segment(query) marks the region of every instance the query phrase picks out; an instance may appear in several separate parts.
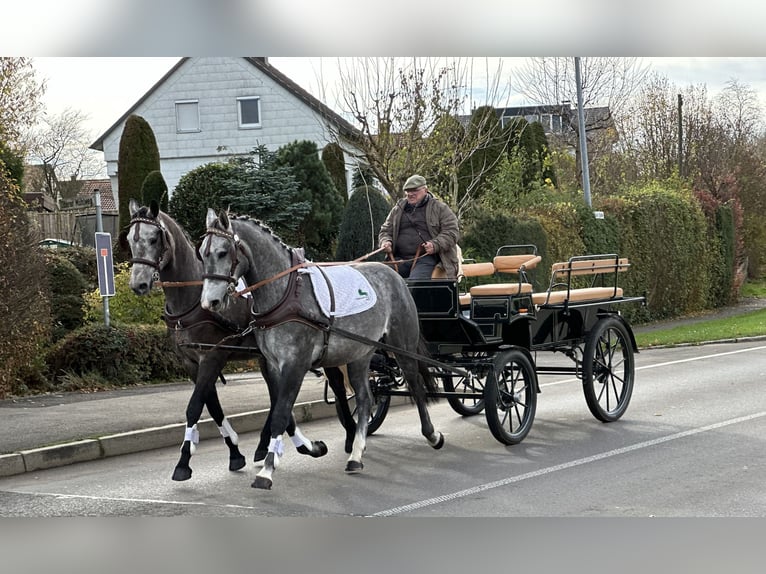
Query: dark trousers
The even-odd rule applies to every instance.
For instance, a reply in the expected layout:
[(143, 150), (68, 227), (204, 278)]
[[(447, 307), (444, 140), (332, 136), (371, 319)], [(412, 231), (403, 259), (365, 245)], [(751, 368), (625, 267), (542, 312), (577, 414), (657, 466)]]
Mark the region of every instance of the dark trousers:
[(426, 280), (430, 279), (434, 268), (438, 263), (438, 258), (434, 255), (425, 255), (420, 257), (415, 261), (414, 269), (412, 269), (413, 265), (413, 261), (403, 261), (400, 257), (396, 257), (398, 273), (404, 278), (414, 280)]

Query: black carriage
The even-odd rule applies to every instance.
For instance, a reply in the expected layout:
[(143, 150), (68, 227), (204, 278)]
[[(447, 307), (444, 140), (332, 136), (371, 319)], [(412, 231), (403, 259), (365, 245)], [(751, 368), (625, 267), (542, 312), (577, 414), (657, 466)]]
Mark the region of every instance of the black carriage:
[[(535, 292), (528, 275), (541, 260), (534, 245), (501, 246), (491, 263), (464, 263), (459, 280), (409, 281), (410, 291), (417, 305), (422, 333), (427, 342), (432, 372), (441, 382), (441, 391), (430, 394), (446, 399), (456, 413), (470, 417), (484, 411), (491, 433), (500, 442), (509, 445), (520, 443), (532, 428), (539, 391), (538, 377), (546, 375), (571, 375), (581, 381), (587, 406), (594, 417), (603, 422), (616, 421), (626, 412), (632, 393), (634, 380), (634, 353), (639, 351), (631, 328), (619, 309), (626, 303), (645, 303), (645, 297), (626, 297), (618, 283), (619, 274), (629, 268), (629, 262), (615, 254), (577, 256), (552, 266), (550, 283), (545, 291)], [(376, 431), (385, 418), (392, 396), (409, 396), (395, 363), (385, 350), (378, 350), (371, 364), (370, 381), (374, 401), (368, 433)], [(568, 359), (545, 365), (541, 360), (546, 351)]]

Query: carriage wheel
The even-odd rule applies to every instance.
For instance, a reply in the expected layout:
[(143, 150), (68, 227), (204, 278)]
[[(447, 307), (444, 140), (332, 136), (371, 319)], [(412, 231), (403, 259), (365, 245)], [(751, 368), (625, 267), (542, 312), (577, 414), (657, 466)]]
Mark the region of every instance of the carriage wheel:
[(499, 353), (494, 360), (494, 369), (485, 386), (484, 393), (488, 425), (494, 437), (503, 444), (510, 445), (517, 444), (525, 438), (531, 428), (535, 416), (537, 399), (537, 380), (536, 373), (531, 361), (525, 353), (518, 349), (509, 349)]
[[(442, 382), (445, 392), (473, 393), (477, 396), (471, 397), (448, 397), (447, 400), (452, 409), (461, 416), (473, 416), (482, 412), (485, 405), (483, 395), (486, 377), (486, 370), (482, 369), (483, 372), (470, 379), (465, 377), (459, 377), (449, 374), (442, 376)], [(475, 357), (479, 358), (484, 355), (475, 354)], [(453, 379), (457, 379), (456, 384)]]
[(626, 327), (620, 320), (614, 317), (608, 317), (598, 321), (587, 339), (583, 356), (582, 380), (584, 393), (587, 404), (594, 417), (603, 422), (613, 422), (620, 418), (627, 409), (632, 394), (634, 379), (634, 356), (630, 337)]
[[(379, 384), (376, 376), (370, 376), (370, 387), (372, 399), (372, 403), (368, 423), (367, 436), (372, 435), (375, 431), (379, 429), (388, 412), (391, 400), (391, 396), (378, 393)], [(355, 398), (355, 394), (351, 394), (346, 397), (354, 420), (358, 422), (357, 413), (358, 409)], [(336, 400), (336, 411), (340, 420), (342, 425), (346, 427), (339, 405)]]

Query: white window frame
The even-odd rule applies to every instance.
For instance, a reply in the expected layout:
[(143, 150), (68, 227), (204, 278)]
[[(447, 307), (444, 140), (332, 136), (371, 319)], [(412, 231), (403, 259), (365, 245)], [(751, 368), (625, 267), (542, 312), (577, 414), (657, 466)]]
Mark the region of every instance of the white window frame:
[[(199, 100), (179, 100), (175, 102), (176, 128), (177, 133), (193, 133), (201, 131), (200, 123)], [(186, 106), (194, 103), (196, 111), (196, 128), (184, 128), (181, 124), (181, 119), (179, 115), (179, 111), (182, 106)]]
[[(260, 96), (244, 96), (242, 97), (237, 97), (237, 103), (238, 125), (240, 129), (254, 129), (262, 127), (261, 116)], [(242, 102), (247, 101), (252, 101), (255, 100), (257, 105), (258, 121), (257, 123), (244, 123), (242, 115)]]

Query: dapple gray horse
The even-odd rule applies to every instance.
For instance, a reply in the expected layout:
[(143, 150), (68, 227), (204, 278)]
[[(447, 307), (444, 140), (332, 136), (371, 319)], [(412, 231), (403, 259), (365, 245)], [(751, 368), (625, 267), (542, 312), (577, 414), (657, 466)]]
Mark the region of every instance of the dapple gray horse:
[[(188, 480), (193, 473), (189, 463), (199, 438), (197, 424), (205, 406), (217, 425), (230, 451), (229, 470), (236, 471), (245, 466), (245, 460), (238, 448), (238, 436), (225, 416), (216, 389), (216, 382), (219, 377), (224, 380), (221, 371), (227, 361), (258, 358), (263, 372), (263, 357), (257, 354), (254, 337), (239, 335), (248, 327), (251, 317), (247, 299), (236, 300), (222, 313), (208, 311), (200, 307), (202, 265), (187, 234), (173, 218), (161, 211), (155, 201), (148, 207), (131, 200), (129, 206), (132, 221), (121, 239), (126, 241), (132, 255), (130, 287), (138, 295), (149, 294), (157, 278), (164, 287), (165, 299), (164, 318), (186, 370), (195, 385), (186, 410), (187, 427), (181, 450), (181, 456), (172, 476), (173, 480)], [(312, 442), (304, 437), (290, 415), (287, 431), (299, 452), (317, 457), (326, 454), (328, 448), (320, 441)], [(270, 437), (271, 414), (269, 414), (253, 458), (257, 463), (265, 458)], [(276, 401), (276, 386), (265, 376), (272, 404)], [(344, 385), (335, 378), (335, 385)]]
[(278, 397), (272, 413), (271, 438), (263, 468), (257, 474), (252, 487), (270, 489), (273, 483), (273, 472), (283, 452), (282, 436), (286, 429), (293, 406), (304, 377), (310, 368), (347, 366), (349, 381), (355, 393), (358, 407), (357, 429), (345, 470), (350, 473), (361, 472), (371, 403), (368, 376), (370, 360), (378, 341), (402, 352), (394, 353), (419, 411), (422, 433), (434, 449), (443, 447), (443, 435), (435, 431), (426, 406), (428, 393), (435, 390), (435, 383), (425, 363), (416, 358), (426, 352), (420, 333), (417, 310), (405, 281), (386, 264), (369, 262), (350, 264), (376, 293), (376, 299), (371, 307), (358, 313), (338, 316), (323, 312), (313, 291), (309, 277), (299, 271), (309, 269), (294, 250), (284, 243), (264, 225), (253, 219), (231, 216), (208, 209), (206, 221), (207, 231), (198, 250), (203, 262), (202, 308), (212, 311), (220, 311), (235, 302), (234, 290), (240, 278), (244, 278), (252, 295), (253, 329), (258, 348), (265, 358), (265, 370), (278, 387)]

